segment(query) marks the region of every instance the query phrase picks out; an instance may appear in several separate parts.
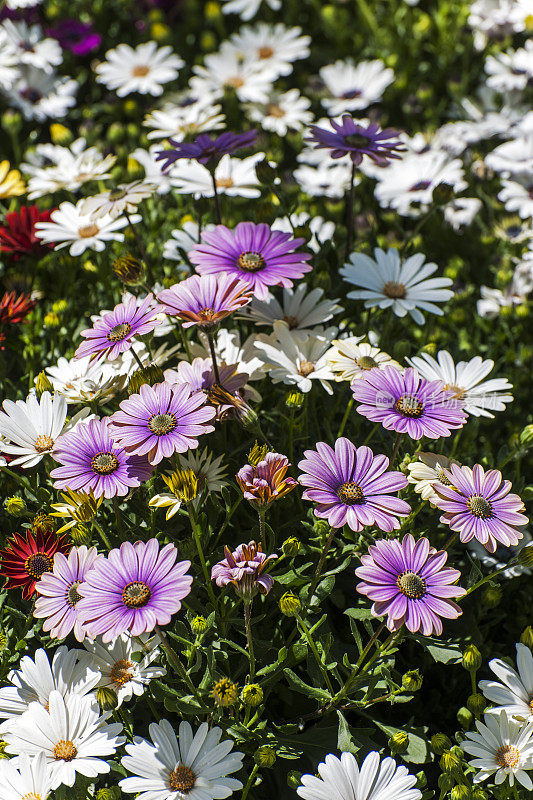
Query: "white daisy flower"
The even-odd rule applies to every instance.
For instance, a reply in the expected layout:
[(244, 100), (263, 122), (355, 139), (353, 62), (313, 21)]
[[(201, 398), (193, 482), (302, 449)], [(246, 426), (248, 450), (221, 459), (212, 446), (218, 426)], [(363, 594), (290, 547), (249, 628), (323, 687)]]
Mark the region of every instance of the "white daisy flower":
[[(69, 202), (64, 202), (60, 204), (59, 208), (52, 212), (50, 222), (43, 222), (35, 224), (35, 236), (45, 242), (56, 243), (55, 250), (61, 249), (70, 245), (69, 250), (70, 255), (77, 256), (89, 249), (99, 252), (104, 250), (107, 242), (114, 241), (124, 242), (124, 234), (119, 231), (128, 225), (128, 220), (124, 217), (113, 218), (107, 215), (95, 220), (87, 213), (82, 199), (75, 205)], [(138, 214), (130, 217), (132, 223), (140, 222), (141, 218)]]
[(40, 703), (32, 703), (4, 737), (7, 744), (6, 749), (8, 753), (35, 755), (43, 752), (51, 773), (52, 789), (56, 789), (61, 785), (73, 786), (78, 773), (92, 779), (111, 770), (105, 757), (112, 756), (125, 740), (120, 734), (123, 726), (119, 723), (107, 724), (110, 713), (101, 714), (94, 698), (75, 695), (64, 697), (57, 691), (51, 691), (48, 711)]
[(52, 781), (51, 772), (47, 764), (45, 753), (39, 753), (31, 758), (25, 752), (17, 758), (0, 760), (0, 800), (47, 800), (50, 794)]
[(119, 707), (124, 701), (130, 700), (133, 695), (141, 696), (152, 678), (165, 676), (166, 672), (164, 667), (151, 663), (159, 657), (160, 651), (156, 648), (149, 648), (147, 653), (137, 640), (126, 633), (117, 637), (111, 644), (103, 645), (99, 636), (94, 642), (85, 641), (84, 646), (90, 656), (89, 663), (91, 669), (100, 673), (100, 678), (96, 688), (103, 687), (112, 689), (116, 693)]
[[(215, 351), (219, 365), (237, 365), (239, 373), (246, 373), (250, 381), (261, 380), (264, 376), (264, 369), (263, 362), (257, 356), (255, 349), (256, 336), (252, 334), (241, 345), (241, 337), (239, 331), (220, 328), (214, 338)], [(210, 356), (209, 340), (204, 332), (199, 332), (200, 343), (191, 342), (189, 347), (192, 358), (199, 357), (205, 358)]]
[(494, 553), (490, 554), (478, 540), (474, 538), (466, 544), (471, 553), (489, 572), (500, 571), (500, 576), (508, 580), (515, 578), (523, 574), (530, 575), (532, 570), (519, 564), (512, 562), (519, 551), (531, 545), (533, 538), (527, 529), (523, 529), (523, 537), (517, 545), (504, 546), (499, 543)]
[(417, 324), (424, 325), (424, 317), (420, 310), (440, 315), (444, 312), (435, 304), (445, 302), (453, 296), (453, 291), (447, 288), (453, 284), (449, 278), (429, 277), (438, 269), (434, 262), (425, 263), (425, 256), (419, 253), (411, 256), (402, 262), (398, 251), (393, 248), (385, 251), (378, 247), (374, 251), (374, 259), (362, 253), (351, 253), (349, 262), (341, 268), (340, 273), (346, 281), (362, 288), (348, 293), (349, 298), (365, 300), (365, 307), (391, 308), (397, 316), (404, 317), (408, 313)]
[(515, 780), (528, 790), (533, 790), (533, 783), (526, 771), (533, 770), (533, 723), (524, 724), (510, 718), (503, 709), (498, 717), (490, 713), (484, 714), (484, 723), (476, 722), (477, 732), (466, 732), (466, 738), (461, 744), (462, 750), (475, 757), (469, 764), (478, 771), (474, 778), (474, 784), (483, 781), (495, 773), (494, 778), (496, 785), (502, 784), (507, 778), (511, 787), (514, 785)]
[(174, 229), (171, 233), (172, 238), (166, 241), (163, 248), (163, 257), (167, 259), (182, 262), (182, 267), (190, 268), (186, 262), (187, 254), (196, 247), (201, 240), (201, 232), (213, 230), (216, 226), (210, 223), (200, 228), (199, 224), (192, 220), (188, 220), (183, 223), (182, 228)]
[(282, 218), (276, 218), (270, 227), (274, 230), (279, 230), (284, 232), (293, 234), (296, 228), (307, 226), (312, 238), (306, 241), (306, 246), (314, 252), (318, 252), (325, 243), (332, 239), (335, 232), (335, 223), (325, 219), (321, 216), (317, 216), (313, 217), (306, 212), (298, 212)]
[[(214, 176), (218, 194), (233, 197), (258, 198), (261, 194), (260, 183), (256, 174), (256, 165), (265, 158), (265, 154), (261, 152), (245, 158), (234, 158), (227, 154), (221, 158), (215, 169)], [(193, 194), (197, 197), (214, 197), (214, 192), (211, 174), (205, 166), (193, 160), (181, 161), (180, 165), (173, 178), (173, 184), (177, 191), (183, 194)]]
[(356, 800), (419, 800), (423, 795), (415, 787), (416, 777), (410, 774), (405, 766), (398, 766), (392, 758), (388, 757), (382, 760), (377, 752), (373, 751), (366, 756), (360, 768), (353, 753), (343, 752), (339, 758), (332, 754), (328, 754), (323, 762), (318, 765), (318, 776), (307, 774), (301, 777), (302, 784), (297, 790), (297, 794), (305, 800)]
[(533, 131), (530, 134), (521, 136), (503, 143), (497, 147), (485, 157), (485, 165), (506, 177), (533, 173)]
[(299, 391), (305, 393), (310, 391), (316, 379), (329, 395), (334, 393), (329, 381), (334, 377), (327, 360), (327, 354), (333, 338), (337, 333), (337, 328), (322, 329), (320, 333), (309, 334), (291, 330), (286, 322), (279, 320), (273, 323), (273, 333), (271, 337), (262, 336), (258, 337), (255, 344), (256, 350), (265, 365), (265, 369), (273, 382), (296, 385)]
[(408, 154), (400, 161), (395, 162), (380, 171), (375, 170), (372, 175), (379, 180), (375, 190), (375, 195), (381, 206), (396, 209), (401, 215), (416, 217), (426, 212), (433, 201), (432, 194), (435, 187), (443, 183), (451, 186), (457, 194), (467, 188), (461, 161), (457, 159), (450, 159), (447, 154), (439, 151), (430, 150), (420, 154)]
[[(312, 197), (324, 197), (336, 199), (344, 197), (351, 181), (351, 167), (348, 162), (332, 163), (330, 159), (329, 163), (324, 162), (313, 165), (302, 164), (294, 170), (293, 175), (303, 192)], [(358, 186), (361, 180), (357, 176), (353, 185)]]
[(500, 39), (512, 33), (524, 30), (526, 15), (532, 11), (526, 12), (528, 0), (489, 0), (476, 0), (471, 4), (468, 22), (475, 32), (474, 43), (477, 50), (483, 50), (489, 38), (494, 38)]
[(533, 218), (533, 184), (531, 176), (525, 175), (517, 175), (514, 180), (502, 180), (502, 189), (498, 195), (498, 199), (502, 201), (505, 205), (506, 210), (510, 212), (516, 212), (523, 219)]
[(505, 292), (485, 286), (480, 287), (481, 298), (477, 301), (476, 305), (477, 313), (482, 317), (493, 318), (499, 315), (502, 308), (522, 304), (525, 300), (525, 296), (511, 285)]
[(485, 71), (488, 76), (487, 85), (497, 91), (503, 93), (524, 90), (533, 76), (533, 41), (528, 40), (523, 48), (505, 53), (501, 52), (494, 56), (488, 55), (485, 64)]
[(494, 659), (489, 662), (489, 667), (500, 681), (485, 680), (479, 681), (479, 686), (485, 697), (496, 705), (497, 709), (491, 709), (491, 713), (505, 711), (507, 715), (522, 721), (533, 722), (533, 654), (527, 645), (516, 643), (516, 656), (517, 670), (510, 667), (503, 661), (499, 659)]
[(241, 781), (227, 776), (242, 769), (243, 752), (233, 751), (233, 741), (226, 739), (221, 741), (221, 728), (213, 727), (210, 731), (207, 723), (203, 722), (195, 733), (188, 722), (181, 721), (178, 736), (167, 719), (158, 723), (150, 723), (149, 731), (153, 744), (137, 736), (132, 744), (126, 745), (127, 755), (122, 758), (122, 765), (134, 776), (120, 780), (119, 787), (126, 793), (139, 793), (137, 800), (173, 800), (186, 796), (188, 800), (218, 800), (229, 797), (233, 792), (242, 788)]
[(135, 92), (159, 97), (163, 92), (162, 86), (177, 77), (180, 68), (184, 66), (184, 61), (173, 52), (171, 47), (167, 46), (158, 48), (156, 42), (150, 41), (133, 48), (127, 44), (121, 44), (106, 53), (106, 60), (96, 67), (97, 81), (104, 84), (108, 89), (115, 90), (119, 97), (123, 97)]
[(321, 100), (331, 117), (363, 109), (375, 103), (380, 101), (385, 90), (394, 81), (394, 71), (390, 68), (386, 68), (384, 63), (379, 59), (364, 61), (354, 64), (352, 59), (337, 61), (320, 69), (319, 74), (329, 95)]
[(84, 212), (89, 214), (94, 219), (99, 219), (107, 215), (113, 219), (117, 219), (122, 213), (133, 214), (141, 202), (151, 196), (157, 189), (157, 185), (138, 180), (128, 184), (122, 184), (111, 190), (106, 191), (94, 196), (84, 198), (83, 205)]
[(48, 706), (51, 692), (58, 692), (63, 696), (79, 695), (84, 696), (92, 692), (101, 676), (89, 667), (89, 657), (79, 650), (70, 650), (65, 646), (61, 646), (55, 650), (51, 665), (45, 649), (36, 650), (33, 660), (30, 656), (23, 656), (17, 669), (9, 673), (7, 679), (11, 685), (0, 688), (0, 719), (5, 719), (0, 728), (3, 731), (11, 729), (13, 722), (28, 710), (29, 705), (35, 702), (40, 703), (44, 709)]
[(437, 507), (439, 498), (434, 489), (434, 483), (440, 483), (446, 485), (451, 485), (444, 472), (453, 464), (460, 466), (460, 462), (454, 459), (450, 459), (440, 454), (417, 452), (417, 460), (412, 462), (407, 465), (408, 472), (407, 477), (409, 483), (412, 484), (416, 493), (420, 494), (422, 499), (429, 502), (432, 507)]
[(374, 368), (383, 368), (389, 366), (401, 370), (401, 366), (390, 355), (369, 343), (363, 341), (364, 336), (351, 336), (343, 339), (333, 340), (332, 347), (327, 353), (328, 363), (335, 376), (335, 381), (348, 381), (352, 382), (357, 379), (365, 377), (367, 371)]
[(19, 61), (17, 52), (6, 32), (0, 26), (0, 85), (4, 91), (10, 89), (19, 75)]
[(184, 163), (182, 161), (179, 166), (176, 164), (163, 174), (162, 167), (162, 162), (156, 160), (157, 156), (161, 151), (161, 146), (156, 144), (152, 144), (149, 149), (137, 148), (131, 154), (130, 158), (138, 163), (145, 170), (145, 181), (157, 185), (157, 194), (167, 194), (171, 189), (175, 187), (175, 178)]
[(328, 321), (342, 310), (341, 306), (337, 305), (337, 300), (330, 300), (324, 297), (324, 292), (320, 287), (309, 290), (306, 283), (299, 283), (296, 287), (283, 289), (281, 304), (271, 292), (265, 301), (260, 301), (254, 298), (249, 306), (241, 312), (243, 317), (250, 318), (259, 325), (272, 325), (278, 320), (286, 321), (290, 331), (312, 332), (313, 328)]
[(90, 356), (69, 360), (64, 357), (59, 358), (56, 365), (45, 368), (54, 388), (54, 392), (65, 397), (66, 401), (73, 404), (82, 403), (90, 404), (95, 403), (102, 404), (107, 402), (124, 388), (125, 376), (118, 374), (114, 365), (106, 361), (93, 360)]
[(311, 101), (299, 94), (298, 89), (290, 89), (289, 91), (279, 94), (272, 94), (266, 104), (251, 104), (246, 106), (246, 112), (251, 120), (260, 124), (264, 130), (272, 131), (280, 136), (285, 136), (289, 130), (299, 131), (313, 122), (313, 115), (310, 109)]
[[(262, 0), (223, 0), (224, 4), (223, 9), (223, 13), (227, 14), (234, 13), (239, 15), (242, 20), (247, 21), (254, 17), (261, 6)], [(267, 5), (274, 11), (278, 11), (281, 7), (281, 0), (266, 0)]]
[(484, 380), (494, 367), (494, 363), (491, 359), (484, 360), (479, 356), (475, 356), (467, 362), (462, 361), (455, 364), (448, 351), (438, 351), (436, 360), (427, 353), (407, 359), (408, 363), (416, 369), (422, 377), (430, 381), (440, 380), (444, 382), (446, 389), (453, 390), (458, 398), (462, 400), (464, 404), (463, 408), (468, 414), (493, 418), (492, 411), (505, 411), (505, 404), (513, 401), (513, 395), (508, 392), (513, 388), (506, 378), (494, 378), (488, 381)]
[(43, 0), (5, 0), (5, 5), (7, 9), (11, 9), (30, 8), (39, 5)]
[(194, 76), (190, 79), (190, 85), (193, 91), (200, 95), (218, 94), (229, 88), (235, 90), (238, 99), (242, 101), (266, 103), (276, 75), (269, 66), (262, 68), (257, 62), (243, 59), (237, 48), (231, 42), (227, 41), (222, 43), (218, 52), (209, 54), (205, 56), (203, 65), (197, 65), (193, 67)]
[(107, 180), (110, 176), (109, 169), (113, 166), (116, 160), (116, 156), (112, 155), (103, 156), (96, 147), (86, 147), (86, 139), (79, 138), (67, 147), (50, 144), (38, 144), (34, 150), (26, 155), (27, 161), (21, 165), (21, 170), (30, 177), (28, 183), (28, 199), (33, 200), (47, 194), (51, 194), (62, 189), (72, 192), (76, 191), (87, 182), (95, 180)]
[(34, 467), (51, 451), (59, 435), (71, 429), (91, 412), (86, 407), (79, 412), (66, 424), (67, 412), (67, 401), (65, 397), (44, 391), (39, 401), (33, 392), (24, 400), (12, 401), (8, 399), (4, 400), (0, 417), (0, 435), (3, 439), (1, 447), (3, 452), (15, 457), (9, 463), (29, 469)]
[(483, 206), (482, 201), (476, 198), (458, 197), (444, 207), (444, 219), (455, 231), (459, 231), (462, 227), (470, 225)]
[(151, 130), (146, 137), (151, 140), (156, 140), (172, 138), (178, 141), (182, 140), (187, 136), (195, 136), (205, 131), (214, 131), (223, 128), (225, 123), (225, 116), (222, 112), (222, 105), (213, 103), (210, 97), (197, 97), (186, 92), (177, 97), (174, 101), (165, 103), (162, 108), (153, 110), (144, 118), (143, 125)]
[(58, 41), (52, 38), (43, 38), (43, 32), (39, 25), (28, 26), (24, 21), (15, 22), (6, 18), (0, 25), (0, 41), (3, 30), (18, 54), (19, 64), (36, 68), (52, 74), (54, 68), (62, 63), (63, 55), (61, 47)]
[(23, 70), (10, 88), (7, 93), (10, 103), (20, 109), (26, 120), (36, 120), (43, 123), (47, 119), (63, 119), (69, 109), (76, 104), (75, 96), (79, 85), (74, 79), (70, 79), (30, 67)]
[(260, 21), (255, 27), (245, 26), (231, 36), (230, 41), (243, 59), (257, 63), (257, 67), (262, 71), (266, 69), (270, 70), (275, 78), (290, 75), (293, 70), (292, 62), (309, 57), (311, 39), (308, 35), (302, 36), (302, 29), (298, 27), (289, 28), (280, 23), (272, 25)]

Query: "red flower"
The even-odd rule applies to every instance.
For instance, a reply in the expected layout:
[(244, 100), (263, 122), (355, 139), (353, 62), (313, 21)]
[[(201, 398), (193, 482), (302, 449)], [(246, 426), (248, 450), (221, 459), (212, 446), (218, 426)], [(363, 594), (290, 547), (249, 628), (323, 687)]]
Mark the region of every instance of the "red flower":
[(53, 243), (45, 244), (35, 236), (35, 223), (50, 221), (52, 211), (39, 211), (37, 206), (33, 206), (22, 206), (19, 212), (14, 212), (6, 214), (6, 225), (0, 225), (0, 250), (7, 253), (11, 253), (13, 258), (17, 259), (24, 255), (38, 255), (53, 247)]
[(8, 324), (15, 324), (23, 322), (28, 313), (35, 307), (36, 301), (32, 300), (29, 295), (22, 293), (17, 297), (15, 291), (8, 293), (6, 292), (0, 300), (0, 326)]
[(71, 547), (65, 536), (59, 537), (53, 532), (46, 532), (38, 527), (35, 533), (28, 532), (24, 534), (14, 533), (6, 548), (0, 551), (0, 575), (7, 578), (4, 589), (22, 587), (22, 599), (30, 599), (34, 593), (36, 583), (45, 572), (51, 572), (55, 553), (60, 552), (67, 555)]

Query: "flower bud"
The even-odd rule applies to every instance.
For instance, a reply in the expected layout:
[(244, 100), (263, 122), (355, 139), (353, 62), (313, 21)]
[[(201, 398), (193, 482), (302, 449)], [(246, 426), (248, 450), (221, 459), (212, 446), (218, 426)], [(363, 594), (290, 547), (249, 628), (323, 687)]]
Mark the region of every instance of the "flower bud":
[(52, 311), (50, 311), (44, 315), (43, 322), (44, 327), (51, 329), (58, 328), (60, 325), (60, 320), (58, 314)]
[(108, 787), (102, 788), (97, 791), (95, 796), (95, 800), (119, 800), (122, 796), (120, 787), (116, 786), (114, 787)]
[(190, 625), (192, 633), (196, 636), (201, 636), (206, 632), (208, 628), (208, 624), (206, 618), (200, 615), (197, 615), (191, 620)]
[(471, 798), (472, 796), (472, 800), (488, 800), (488, 795), (486, 791), (480, 787), (474, 787), (472, 793)]
[(520, 642), (528, 647), (533, 650), (533, 626), (527, 626), (522, 633), (520, 637)]
[(290, 391), (287, 395), (285, 403), (288, 408), (299, 410), (303, 407), (305, 401), (305, 397), (301, 392), (295, 391)]
[(68, 301), (65, 299), (59, 299), (52, 304), (52, 311), (60, 315), (65, 313), (69, 307)]
[(438, 781), (438, 786), (443, 794), (450, 791), (453, 786), (454, 786), (455, 782), (454, 778), (449, 773), (444, 773), (439, 776)]
[(257, 164), (255, 168), (257, 177), (261, 183), (268, 186), (273, 184), (275, 180), (276, 176), (276, 171), (270, 164), (266, 157)]
[(112, 266), (113, 271), (116, 277), (123, 283), (127, 285), (136, 285), (142, 282), (144, 275), (144, 268), (142, 262), (138, 259), (132, 256), (128, 251), (126, 254), (115, 259)]
[(301, 609), (301, 602), (295, 594), (291, 592), (287, 592), (279, 599), (279, 607), (282, 614), (288, 617), (294, 617), (298, 615)]
[(437, 733), (431, 737), (430, 743), (431, 749), (435, 754), (440, 756), (447, 750), (451, 749), (452, 744), (450, 739), (446, 735), (442, 733)]
[(252, 466), (257, 466), (257, 464), (265, 459), (266, 455), (269, 451), (268, 445), (259, 445), (257, 440), (254, 445), (249, 452), (247, 457), (248, 463)]
[(485, 699), (483, 695), (479, 693), (472, 693), (468, 698), (466, 703), (467, 707), (476, 717), (480, 717), (484, 710), (487, 704)]
[(409, 744), (409, 735), (402, 731), (397, 731), (388, 741), (388, 746), (393, 756), (394, 755), (401, 754), (406, 752), (408, 748)]
[(482, 662), (482, 657), (478, 648), (474, 644), (467, 646), (463, 652), (462, 659), (462, 665), (468, 672), (475, 672), (480, 669)]
[(432, 195), (432, 201), (437, 205), (443, 205), (451, 201), (454, 195), (454, 190), (453, 186), (447, 183), (443, 182), (436, 186), (433, 190)]
[(424, 789), (426, 787), (427, 783), (427, 779), (425, 773), (422, 771), (418, 772), (415, 776), (416, 778), (416, 788), (420, 789)]
[(158, 365), (150, 364), (133, 372), (129, 379), (127, 387), (128, 394), (130, 395), (139, 393), (140, 387), (143, 385), (147, 385), (151, 386), (164, 381), (164, 375), (162, 369)]
[(502, 596), (502, 589), (498, 586), (488, 586), (484, 591), (481, 598), (484, 605), (488, 608), (496, 608), (499, 604), (501, 600)]
[(247, 684), (243, 689), (241, 693), (241, 698), (244, 705), (254, 708), (260, 705), (263, 701), (263, 689), (257, 684)]
[(160, 43), (166, 42), (170, 39), (171, 33), (171, 29), (167, 25), (162, 22), (154, 22), (151, 26), (150, 30), (152, 39)]
[(22, 127), (22, 117), (19, 111), (7, 109), (2, 116), (1, 121), (2, 128), (10, 135), (17, 135), (20, 131)]
[(41, 371), (35, 379), (35, 384), (37, 399), (40, 400), (44, 392), (47, 391), (53, 395), (54, 387), (52, 383), (44, 371)]
[(19, 517), (24, 516), (27, 510), (27, 506), (24, 498), (16, 496), (7, 497), (4, 502), (4, 507), (7, 513), (11, 516), (15, 517)]
[(473, 721), (473, 713), (463, 706), (457, 711), (456, 717), (459, 723), (465, 730), (469, 729)]
[(414, 670), (411, 670), (405, 673), (402, 677), (402, 685), (403, 689), (409, 692), (414, 692), (418, 691), (421, 687), (423, 682), (423, 677), (419, 673), (418, 669)]
[(3, 629), (0, 628), (0, 652), (4, 651), (6, 648), (8, 644), (8, 637), (6, 633)]
[(523, 547), (519, 552), (517, 556), (517, 560), (518, 564), (528, 568), (533, 568), (533, 544)]
[(273, 747), (269, 745), (263, 745), (258, 748), (254, 754), (254, 759), (256, 764), (261, 767), (266, 768), (271, 768), (274, 764), (276, 760), (276, 753)]
[(81, 523), (79, 523), (70, 530), (70, 535), (72, 543), (76, 546), (89, 545), (92, 540), (92, 534), (89, 528)]
[(228, 678), (224, 677), (216, 682), (212, 690), (212, 695), (217, 705), (224, 708), (232, 706), (237, 702), (238, 696), (238, 686)]
[(454, 771), (460, 767), (462, 759), (454, 751), (455, 747), (450, 749), (445, 751), (442, 755), (439, 763), (442, 771), (446, 773), (450, 773)]
[(520, 442), (522, 445), (529, 446), (533, 444), (533, 424), (529, 424), (523, 428), (520, 434)]
[(458, 784), (451, 789), (450, 794), (450, 800), (470, 800), (471, 796), (471, 791), (470, 787), (460, 784)]
[(55, 519), (51, 516), (45, 513), (39, 513), (33, 518), (32, 523), (32, 529), (34, 533), (37, 532), (50, 533), (55, 532), (56, 528), (56, 524)]
[(68, 144), (73, 141), (73, 136), (71, 132), (67, 127), (60, 123), (52, 123), (50, 126), (50, 135), (52, 142), (56, 145), (60, 145), (64, 146)]
[(118, 697), (116, 692), (111, 687), (101, 687), (97, 689), (96, 696), (97, 701), (100, 707), (104, 711), (112, 710), (118, 707)]
[(285, 556), (289, 557), (293, 557), (297, 555), (300, 549), (301, 545), (300, 540), (295, 537), (291, 537), (283, 542), (282, 547), (282, 551)]

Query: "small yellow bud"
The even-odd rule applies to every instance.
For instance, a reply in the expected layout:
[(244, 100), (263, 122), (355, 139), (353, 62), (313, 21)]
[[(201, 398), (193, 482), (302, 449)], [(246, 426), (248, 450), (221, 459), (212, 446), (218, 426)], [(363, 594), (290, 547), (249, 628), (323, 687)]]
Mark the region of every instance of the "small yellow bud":
[(142, 283), (144, 271), (143, 263), (128, 252), (114, 260), (112, 267), (113, 272), (120, 281), (127, 285), (136, 285)]
[(462, 659), (462, 665), (467, 671), (476, 672), (482, 665), (482, 657), (478, 648), (473, 644), (467, 646), (463, 652)]
[(46, 313), (43, 319), (43, 323), (45, 327), (51, 329), (60, 327), (60, 319), (58, 314), (52, 311)]
[(212, 690), (212, 695), (216, 704), (220, 707), (229, 707), (235, 704), (238, 698), (238, 686), (228, 678), (224, 677), (217, 681)]
[(288, 393), (285, 402), (286, 406), (289, 408), (298, 410), (302, 408), (305, 401), (305, 396), (300, 392), (296, 391), (292, 391)]
[(533, 626), (527, 626), (522, 633), (520, 637), (520, 642), (528, 647), (533, 650)]
[(256, 764), (261, 767), (266, 768), (271, 768), (274, 764), (276, 760), (276, 753), (273, 747), (269, 745), (263, 745), (258, 748), (254, 754), (254, 759)]
[(73, 141), (73, 136), (70, 130), (65, 126), (60, 123), (52, 123), (50, 126), (50, 135), (53, 143), (57, 145), (66, 145)]
[(69, 306), (67, 299), (59, 299), (52, 304), (52, 311), (60, 315), (65, 313)]
[(92, 541), (92, 535), (90, 529), (86, 526), (81, 523), (74, 527), (70, 531), (70, 535), (72, 543), (76, 546), (89, 545)]
[(431, 737), (430, 743), (431, 749), (435, 754), (441, 756), (446, 751), (452, 748), (452, 744), (451, 740), (443, 733), (437, 733)]
[(44, 371), (41, 371), (35, 379), (35, 385), (37, 398), (40, 400), (44, 392), (47, 391), (52, 395), (54, 391), (54, 387), (52, 383)]
[(299, 613), (301, 609), (301, 602), (295, 594), (291, 592), (287, 592), (279, 599), (279, 607), (282, 614), (288, 617), (296, 617)]
[(390, 750), (393, 755), (401, 754), (406, 752), (408, 748), (409, 744), (409, 735), (403, 731), (399, 731), (389, 738), (388, 745)]
[(480, 717), (484, 710), (487, 704), (485, 699), (482, 694), (478, 693), (472, 693), (468, 698), (466, 703), (467, 707), (476, 717)]
[(56, 527), (56, 523), (54, 518), (50, 515), (43, 512), (38, 514), (33, 518), (32, 523), (32, 528), (33, 532), (39, 532), (50, 533), (55, 532)]
[(268, 445), (259, 445), (257, 440), (254, 445), (251, 449), (248, 454), (248, 462), (251, 466), (255, 466), (259, 463), (265, 459), (266, 455), (269, 451)]
[(282, 547), (283, 554), (288, 557), (293, 557), (297, 555), (300, 549), (301, 545), (300, 540), (295, 537), (291, 537), (283, 542)]
[(111, 687), (101, 687), (97, 689), (96, 696), (97, 702), (102, 710), (107, 711), (115, 709), (118, 705), (118, 698), (116, 693)]
[(263, 689), (257, 684), (247, 684), (243, 689), (241, 693), (241, 698), (244, 705), (251, 707), (258, 707), (263, 701)]
[(419, 673), (418, 669), (414, 670), (411, 670), (405, 673), (402, 677), (402, 688), (409, 692), (414, 692), (418, 691), (421, 687), (423, 682), (423, 677)]
[(128, 382), (127, 389), (129, 395), (140, 393), (139, 392), (141, 385), (147, 385), (151, 386), (164, 381), (164, 376), (162, 368), (155, 364), (149, 364), (141, 368), (135, 370), (130, 377)]
[(444, 751), (441, 757), (440, 762), (440, 766), (443, 772), (451, 773), (460, 767), (461, 763), (461, 759), (454, 750), (454, 748)]
[(11, 516), (15, 517), (19, 517), (24, 516), (27, 510), (27, 506), (24, 498), (16, 496), (8, 497), (4, 500), (4, 507), (7, 513)]
[(171, 475), (162, 475), (163, 479), (173, 494), (180, 500), (184, 502), (189, 502), (196, 498), (198, 494), (198, 478), (192, 469), (186, 469), (184, 470), (175, 470)]
[(460, 784), (458, 784), (451, 789), (450, 794), (450, 800), (470, 800), (471, 796), (471, 789), (467, 786)]
[(203, 616), (199, 615), (194, 617), (190, 623), (192, 633), (196, 636), (200, 636), (206, 632), (208, 628), (208, 624), (206, 619)]

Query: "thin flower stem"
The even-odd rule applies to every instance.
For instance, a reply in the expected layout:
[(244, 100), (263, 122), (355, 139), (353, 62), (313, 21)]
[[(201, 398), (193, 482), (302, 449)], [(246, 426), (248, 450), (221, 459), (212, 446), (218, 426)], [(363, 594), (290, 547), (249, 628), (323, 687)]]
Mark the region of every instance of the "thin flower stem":
[(353, 234), (353, 214), (355, 182), (355, 173), (356, 167), (354, 162), (352, 162), (350, 185), (347, 201), (347, 206), (346, 210), (347, 220), (346, 218), (347, 229), (345, 253), (345, 261), (347, 261), (352, 248)]
[(160, 638), (162, 644), (167, 654), (169, 660), (186, 684), (199, 704), (203, 707), (206, 707), (196, 687), (187, 673), (178, 655), (172, 647), (167, 636), (157, 624), (154, 629), (157, 634)]
[(192, 531), (205, 580), (208, 594), (213, 607), (218, 617), (218, 606), (212, 585), (207, 565), (203, 551), (196, 512), (192, 503), (187, 503), (187, 507)]
[(138, 355), (133, 347), (132, 346), (131, 351), (136, 361), (140, 368), (140, 369), (144, 369), (144, 366)]
[(332, 700), (331, 705), (335, 705), (338, 701), (348, 695), (353, 681), (361, 670), (363, 666), (365, 667), (364, 672), (371, 665), (378, 655), (384, 651), (392, 640), (400, 631), (396, 631), (384, 644), (378, 646), (376, 652), (365, 666), (364, 663), (365, 658), (385, 627), (385, 621), (382, 622), (369, 641), (362, 652), (351, 673), (347, 679), (344, 685)]
[(256, 776), (259, 770), (259, 765), (255, 764), (251, 772), (247, 782), (244, 788), (241, 796), (241, 800), (246, 800), (246, 799), (255, 779)]
[(216, 216), (217, 224), (222, 224), (221, 208), (219, 196), (214, 171), (213, 169), (210, 174), (211, 176), (214, 194), (215, 214)]
[(255, 675), (255, 660), (253, 642), (251, 624), (251, 618), (252, 600), (248, 601), (244, 601), (244, 617), (247, 640), (249, 661), (250, 665), (249, 683), (253, 683)]
[(446, 550), (450, 549), (457, 539), (459, 535), (459, 532), (453, 532), (446, 542), (442, 550), (446, 551)]
[(115, 515), (117, 526), (118, 531), (121, 538), (125, 538), (124, 537), (126, 533), (123, 520), (122, 515), (120, 511), (119, 504), (117, 497), (116, 496), (112, 498), (112, 503)]
[(506, 565), (493, 572), (481, 579), (467, 590), (466, 594), (462, 598), (458, 598), (457, 602), (459, 602), (463, 599), (471, 594), (476, 590), (486, 583), (500, 574), (509, 568), (510, 564), (506, 564)]
[(368, 3), (364, 0), (356, 0), (361, 16), (364, 18), (369, 28), (371, 29), (375, 36), (378, 36), (380, 32), (379, 26), (375, 17)]
[(310, 588), (307, 599), (308, 604), (311, 600), (320, 579), (324, 564), (335, 534), (335, 528), (331, 527), (328, 537), (322, 551)]
[(354, 403), (354, 397), (352, 396), (348, 402), (344, 415), (337, 433), (337, 438), (340, 438), (343, 434), (346, 425), (351, 411)]
[(207, 335), (211, 357), (215, 376), (215, 380), (217, 385), (221, 386), (220, 376), (218, 366), (213, 335), (211, 331), (206, 331)]
[(36, 500), (38, 499), (28, 479), (21, 475), (19, 475), (10, 469), (4, 466), (0, 471), (11, 476), (14, 480), (22, 486), (28, 491), (29, 491)]
[(300, 615), (297, 615), (296, 619), (308, 643), (312, 653), (319, 668), (323, 675), (325, 682), (330, 693), (333, 698), (334, 691), (327, 668), (320, 657), (319, 653), (310, 631), (306, 624)]
[(390, 458), (390, 467), (392, 467), (397, 456), (400, 443), (401, 439), (401, 433), (397, 433), (396, 436)]

